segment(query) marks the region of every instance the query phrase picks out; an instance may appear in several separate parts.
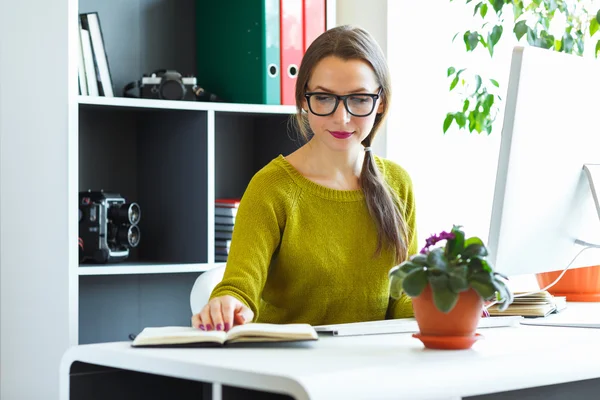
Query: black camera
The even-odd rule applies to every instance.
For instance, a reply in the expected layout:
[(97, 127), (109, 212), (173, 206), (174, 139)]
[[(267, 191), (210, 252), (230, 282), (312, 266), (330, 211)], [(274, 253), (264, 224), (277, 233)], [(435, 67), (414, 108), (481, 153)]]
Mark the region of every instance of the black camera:
[(89, 261), (97, 263), (119, 262), (128, 258), (130, 249), (138, 246), (140, 239), (140, 231), (138, 225), (141, 216), (139, 204), (135, 203), (128, 203), (126, 199), (115, 193), (106, 193), (102, 191), (79, 192), (79, 236), (80, 258), (81, 262)]
[[(149, 75), (145, 74), (139, 82), (132, 82), (124, 87), (124, 97), (137, 97), (151, 99), (198, 101), (221, 101), (217, 96), (206, 91), (197, 85), (197, 79), (192, 76), (184, 76), (179, 72), (172, 70), (158, 70)], [(139, 89), (139, 96), (134, 96), (129, 92), (137, 86)]]

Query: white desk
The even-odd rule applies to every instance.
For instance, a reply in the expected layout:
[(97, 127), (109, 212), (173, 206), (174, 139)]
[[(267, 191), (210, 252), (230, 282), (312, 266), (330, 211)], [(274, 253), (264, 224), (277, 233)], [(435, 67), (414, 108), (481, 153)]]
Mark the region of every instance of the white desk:
[[(570, 400), (600, 398), (600, 329), (527, 326), (479, 330), (486, 338), (478, 341), (471, 350), (457, 351), (426, 350), (420, 342), (409, 334), (395, 334), (354, 337), (323, 337), (317, 342), (295, 345), (249, 345), (243, 348), (203, 348), (171, 349), (131, 348), (128, 342), (76, 346), (64, 355), (60, 368), (61, 400), (84, 398), (142, 398), (146, 399), (163, 398), (159, 393), (161, 388), (170, 393), (176, 386), (189, 385), (181, 395), (191, 399), (226, 399), (230, 386), (289, 395), (269, 398), (318, 399), (431, 399), (446, 400), (504, 392), (501, 398), (523, 398), (527, 395), (548, 399), (548, 393), (567, 393)], [(111, 367), (96, 374), (80, 373), (96, 366)], [(182, 380), (161, 382), (157, 376), (178, 378)], [(533, 387), (537, 394), (527, 392), (505, 393)], [(249, 398), (250, 394), (242, 396), (238, 394), (232, 398)], [(600, 316), (600, 304), (593, 307)], [(95, 384), (89, 379), (94, 376), (99, 377)], [(547, 385), (559, 385), (550, 390)]]

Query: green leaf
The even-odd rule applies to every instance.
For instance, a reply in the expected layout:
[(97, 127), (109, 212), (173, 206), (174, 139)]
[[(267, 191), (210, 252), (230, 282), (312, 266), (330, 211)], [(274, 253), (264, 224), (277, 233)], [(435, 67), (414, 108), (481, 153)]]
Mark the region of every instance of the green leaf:
[(527, 41), (529, 45), (533, 46), (537, 46), (537, 36), (535, 30), (532, 29), (528, 27), (527, 30)]
[(490, 81), (495, 87), (499, 87), (499, 83), (495, 80), (494, 79), (490, 79)]
[(449, 91), (452, 91), (456, 86), (458, 84), (459, 78), (458, 73), (457, 75), (453, 80), (450, 86)]
[(493, 0), (493, 7), (496, 13), (498, 13), (503, 8), (504, 4), (504, 0)]
[(474, 7), (473, 16), (475, 16), (482, 6), (482, 5), (486, 5), (482, 3), (479, 3)]
[(410, 261), (414, 264), (422, 266), (427, 266), (427, 257), (425, 254), (421, 254), (420, 253), (413, 255), (410, 259)]
[(438, 275), (440, 276), (430, 277), (430, 282), (433, 294), (433, 299), (437, 309), (443, 313), (447, 313), (453, 309), (456, 304), (458, 300), (458, 293), (453, 293), (449, 286), (449, 277), (446, 275)]
[(449, 67), (447, 71), (447, 75), (448, 77), (454, 74), (456, 70), (454, 67)]
[(555, 40), (554, 36), (549, 34), (546, 30), (543, 30), (540, 35), (540, 47), (547, 49), (551, 48), (553, 45)]
[(493, 271), (492, 267), (489, 264), (485, 258), (482, 258), (478, 256), (475, 256), (470, 259), (469, 265), (469, 269), (472, 271), (476, 271), (475, 273), (482, 271), (485, 272), (492, 273)]
[(472, 132), (476, 129), (475, 128), (476, 121), (475, 121), (477, 113), (477, 108), (470, 113), (468, 118), (469, 122), (469, 131)]
[(515, 24), (513, 31), (514, 32), (517, 39), (517, 40), (521, 40), (522, 37), (527, 33), (528, 27), (525, 20), (521, 20)]
[(412, 272), (418, 270), (422, 270), (425, 272), (423, 266), (414, 263), (410, 261), (406, 261), (397, 266), (391, 269), (389, 273), (390, 285), (390, 296), (394, 298), (398, 298), (402, 295), (403, 289), (403, 284), (405, 277), (409, 275)]
[(562, 40), (558, 39), (555, 39), (554, 44), (554, 50), (558, 52), (562, 51)]
[(474, 236), (467, 239), (466, 239), (465, 243), (465, 247), (466, 247), (472, 244), (478, 244), (483, 246), (484, 244), (482, 240), (478, 237)]
[(476, 48), (478, 43), (479, 43), (479, 34), (476, 32), (466, 31), (463, 37), (466, 47), (467, 51), (472, 51)]
[(495, 279), (492, 282), (496, 290), (496, 294), (498, 303), (498, 307), (499, 311), (505, 311), (508, 307), (514, 300), (514, 295), (506, 285), (505, 283), (499, 280)]
[(446, 244), (445, 249), (445, 255), (448, 260), (453, 260), (463, 251), (464, 247), (465, 237), (464, 232), (460, 228), (455, 226), (450, 232), (455, 235), (454, 239), (449, 239)]
[(401, 297), (403, 292), (403, 278), (399, 277), (393, 274), (390, 278), (390, 295), (393, 299), (397, 299)]
[(461, 129), (465, 127), (466, 123), (466, 116), (464, 112), (462, 113), (457, 112), (456, 114), (455, 112), (455, 119), (458, 125)]
[(589, 31), (590, 37), (594, 35), (598, 30), (600, 28), (600, 24), (596, 18), (593, 18), (590, 22)]
[(497, 44), (501, 37), (503, 32), (503, 27), (500, 25), (495, 25), (490, 35), (490, 44), (491, 42), (494, 46)]
[(596, 14), (596, 20), (599, 24), (600, 23), (600, 8)]
[(465, 291), (469, 288), (469, 283), (467, 279), (468, 269), (467, 265), (459, 265), (459, 266), (452, 268), (449, 274), (449, 286), (453, 292), (458, 293)]
[(478, 92), (481, 87), (482, 83), (482, 80), (480, 76), (478, 75), (475, 76), (476, 83), (476, 87), (475, 92)]
[(563, 51), (566, 53), (571, 54), (573, 49), (574, 41), (573, 37), (569, 34), (565, 33), (562, 40), (563, 42)]
[(486, 257), (488, 254), (487, 250), (485, 246), (478, 244), (474, 243), (469, 245), (462, 251), (461, 256), (465, 261), (474, 257)]
[(486, 113), (490, 113), (489, 112), (494, 102), (494, 95), (490, 94), (487, 94), (483, 103), (483, 106)]
[(447, 113), (446, 117), (443, 124), (443, 132), (446, 133), (451, 124), (454, 119), (454, 114), (452, 113)]
[(488, 10), (488, 6), (485, 2), (481, 7), (480, 10), (480, 14), (482, 18), (485, 18), (486, 15)]
[(423, 269), (419, 269), (413, 271), (407, 275), (404, 279), (403, 284), (403, 288), (407, 295), (411, 297), (415, 297), (421, 294), (427, 283), (427, 272)]
[(514, 20), (516, 21), (523, 13), (523, 6), (521, 1), (514, 1), (513, 4), (513, 8)]
[(448, 262), (444, 255), (444, 250), (441, 248), (435, 248), (427, 254), (427, 263), (430, 268), (437, 268), (443, 271), (446, 271), (448, 267)]
[(469, 280), (469, 284), (483, 299), (488, 300), (493, 298), (496, 292), (496, 288), (492, 282), (492, 277), (490, 273), (481, 271), (472, 275)]
[(464, 102), (463, 106), (463, 110), (462, 110), (464, 114), (467, 111), (470, 104), (470, 102), (467, 98)]
[(458, 32), (453, 36), (452, 40), (452, 44), (454, 42), (456, 38), (460, 33), (461, 32)]
[(598, 40), (595, 47), (595, 56), (598, 57), (598, 55), (600, 52), (600, 40)]

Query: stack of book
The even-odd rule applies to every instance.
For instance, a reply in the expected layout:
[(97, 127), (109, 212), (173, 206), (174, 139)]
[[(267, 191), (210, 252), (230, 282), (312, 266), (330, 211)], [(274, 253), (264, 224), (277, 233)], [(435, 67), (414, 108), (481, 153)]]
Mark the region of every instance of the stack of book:
[(515, 292), (515, 297), (513, 303), (504, 311), (499, 311), (497, 305), (492, 306), (488, 310), (491, 316), (512, 316), (535, 317), (544, 317), (562, 310), (567, 307), (566, 297), (553, 296), (553, 295), (546, 291), (521, 296), (527, 292)]
[(227, 199), (224, 198), (215, 200), (215, 262), (223, 262), (227, 261), (236, 216), (240, 200), (241, 199)]
[(91, 12), (79, 14), (79, 23), (78, 62), (79, 94), (83, 95), (96, 96), (114, 97), (112, 77), (110, 70), (105, 43), (98, 12)]

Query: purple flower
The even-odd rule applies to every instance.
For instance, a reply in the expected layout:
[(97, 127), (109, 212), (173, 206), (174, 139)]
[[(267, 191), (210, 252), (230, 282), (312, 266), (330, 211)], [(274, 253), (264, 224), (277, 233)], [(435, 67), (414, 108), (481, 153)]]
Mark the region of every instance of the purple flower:
[(426, 254), (429, 249), (429, 247), (433, 246), (439, 242), (439, 241), (452, 239), (456, 238), (454, 234), (450, 232), (443, 231), (438, 235), (435, 234), (426, 239), (426, 246), (419, 252), (422, 254)]

